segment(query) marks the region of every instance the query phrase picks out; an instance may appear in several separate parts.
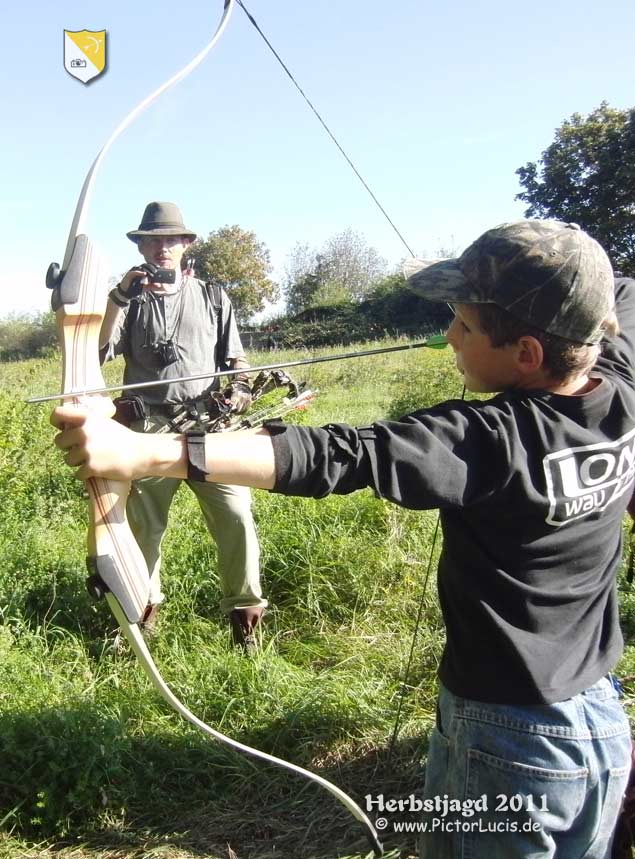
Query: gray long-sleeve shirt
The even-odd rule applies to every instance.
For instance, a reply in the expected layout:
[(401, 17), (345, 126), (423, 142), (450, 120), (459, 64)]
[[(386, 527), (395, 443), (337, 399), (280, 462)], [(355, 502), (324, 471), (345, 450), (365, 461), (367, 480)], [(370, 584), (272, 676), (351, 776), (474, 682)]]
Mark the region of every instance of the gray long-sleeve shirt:
[[(164, 379), (167, 384), (143, 390), (143, 399), (148, 405), (177, 403), (199, 397), (203, 391), (219, 389), (219, 380), (204, 380), (176, 383), (169, 380), (179, 377), (213, 372), (236, 358), (245, 358), (231, 302), (225, 292), (221, 289), (221, 339), (217, 349), (218, 323), (211, 290), (201, 281), (185, 276), (179, 291), (169, 295), (157, 295), (147, 292), (130, 303), (121, 316), (105, 353), (106, 360), (120, 354), (125, 356), (124, 384), (129, 384)], [(167, 366), (162, 366), (154, 344), (172, 341), (177, 354), (177, 360)]]

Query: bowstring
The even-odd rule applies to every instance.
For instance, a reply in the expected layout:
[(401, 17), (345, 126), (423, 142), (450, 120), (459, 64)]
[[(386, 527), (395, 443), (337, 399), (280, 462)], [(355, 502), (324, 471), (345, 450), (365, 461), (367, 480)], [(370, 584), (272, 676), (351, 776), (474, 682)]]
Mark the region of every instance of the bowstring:
[(319, 122), (357, 177), (379, 210), (408, 252), (413, 258), (415, 254), (389, 215), (340, 143), (337, 138), (299, 84), (287, 65), (273, 46), (245, 5), (241, 0), (235, 0), (244, 12), (250, 22), (272, 53)]

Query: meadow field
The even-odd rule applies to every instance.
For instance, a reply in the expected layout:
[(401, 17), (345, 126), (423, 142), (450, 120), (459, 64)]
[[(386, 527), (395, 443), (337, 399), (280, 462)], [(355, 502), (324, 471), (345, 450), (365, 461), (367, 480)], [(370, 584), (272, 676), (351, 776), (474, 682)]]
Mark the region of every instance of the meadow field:
[[(363, 829), (329, 793), (301, 778), (236, 753), (204, 736), (167, 707), (125, 646), (115, 647), (116, 628), (105, 602), (94, 603), (85, 588), (86, 503), (82, 484), (74, 479), (53, 444), (48, 405), (25, 405), (25, 397), (59, 391), (59, 360), (0, 363), (0, 859), (361, 859), (370, 853)], [(318, 501), (254, 492), (254, 510), (261, 543), (263, 584), (270, 603), (260, 652), (250, 659), (232, 649), (227, 623), (220, 613), (214, 544), (208, 539), (193, 495), (182, 487), (172, 511), (171, 526), (164, 543), (163, 585), (168, 597), (151, 650), (166, 681), (197, 716), (229, 736), (317, 772), (340, 786), (364, 807), (366, 797), (406, 798), (421, 787), (427, 735), (434, 720), (435, 674), (444, 639), (434, 582), (439, 539), (430, 558), (437, 513), (407, 511), (375, 498), (370, 490)], [(289, 415), (289, 420), (318, 424), (341, 421), (363, 424), (462, 394), (451, 351), (418, 350), (302, 367), (292, 375), (320, 391), (309, 411)], [(620, 596), (627, 650), (620, 666), (629, 712), (635, 715), (635, 589), (622, 576)], [(415, 835), (382, 832), (388, 859), (414, 857)], [(306, 352), (251, 353), (252, 364), (308, 357)], [(117, 363), (106, 368), (108, 380), (118, 381), (123, 368)], [(406, 673), (418, 615), (422, 616), (407, 677)]]

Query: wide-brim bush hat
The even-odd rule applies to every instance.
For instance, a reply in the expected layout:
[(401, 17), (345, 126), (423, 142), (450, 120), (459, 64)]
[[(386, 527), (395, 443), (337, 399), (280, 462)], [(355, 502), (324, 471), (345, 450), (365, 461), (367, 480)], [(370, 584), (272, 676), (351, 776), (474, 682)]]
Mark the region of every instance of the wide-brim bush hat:
[(184, 225), (181, 211), (174, 203), (154, 201), (146, 206), (141, 222), (136, 230), (129, 231), (126, 235), (131, 241), (136, 242), (138, 238), (157, 236), (182, 236), (196, 240), (196, 233), (190, 230)]
[(457, 258), (437, 261), (413, 260), (406, 263), (404, 270), (409, 285), (416, 293), (429, 300), (463, 304), (491, 303), (503, 308), (516, 318), (540, 330), (579, 343), (595, 344), (603, 335), (602, 325), (614, 309), (614, 274), (608, 256), (599, 243), (577, 225), (553, 220), (524, 220), (499, 226), (485, 232)]

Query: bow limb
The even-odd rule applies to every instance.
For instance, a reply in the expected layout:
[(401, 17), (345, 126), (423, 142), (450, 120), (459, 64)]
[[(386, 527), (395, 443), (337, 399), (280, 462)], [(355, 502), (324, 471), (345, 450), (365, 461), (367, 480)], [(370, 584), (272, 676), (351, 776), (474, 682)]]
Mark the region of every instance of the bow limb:
[(361, 823), (365, 826), (374, 851), (379, 856), (383, 855), (383, 848), (370, 820), (358, 805), (341, 789), (323, 777), (285, 760), (269, 754), (233, 739), (214, 729), (194, 715), (174, 694), (160, 675), (137, 625), (129, 622), (118, 601), (108, 594), (107, 598), (112, 611), (120, 625), (135, 654), (154, 686), (171, 707), (192, 724), (213, 738), (237, 751), (287, 770), (303, 777), (317, 784), (329, 792)]
[(85, 232), (88, 208), (98, 170), (105, 156), (112, 145), (122, 132), (129, 127), (144, 110), (160, 96), (187, 76), (199, 65), (219, 40), (228, 24), (235, 0), (224, 0), (224, 7), (223, 14), (217, 28), (208, 44), (186, 65), (134, 107), (115, 128), (101, 149), (90, 168), (84, 181), (76, 207), (66, 248), (62, 269), (65, 270), (69, 264), (73, 253), (75, 238)]

